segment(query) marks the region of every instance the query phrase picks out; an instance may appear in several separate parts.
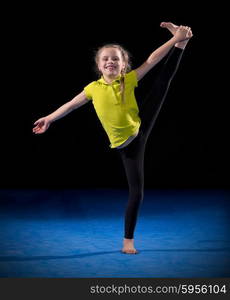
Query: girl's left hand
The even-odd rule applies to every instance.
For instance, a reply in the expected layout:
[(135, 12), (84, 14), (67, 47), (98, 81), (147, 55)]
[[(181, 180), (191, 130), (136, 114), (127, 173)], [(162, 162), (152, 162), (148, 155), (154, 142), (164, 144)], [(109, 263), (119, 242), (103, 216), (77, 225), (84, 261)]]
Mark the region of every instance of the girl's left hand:
[(177, 30), (174, 36), (177, 40), (177, 42), (179, 42), (190, 39), (193, 36), (191, 28), (187, 26), (182, 26), (181, 24)]

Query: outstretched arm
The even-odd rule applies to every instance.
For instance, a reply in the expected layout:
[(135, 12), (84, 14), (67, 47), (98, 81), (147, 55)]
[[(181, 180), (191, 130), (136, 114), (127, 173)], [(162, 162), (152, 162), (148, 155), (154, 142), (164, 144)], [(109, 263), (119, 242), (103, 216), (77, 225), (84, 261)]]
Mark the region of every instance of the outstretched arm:
[(44, 117), (39, 119), (34, 123), (35, 127), (33, 128), (33, 132), (36, 134), (40, 134), (45, 132), (49, 127), (51, 123), (63, 117), (68, 114), (75, 109), (76, 109), (83, 105), (89, 101), (86, 96), (84, 91), (81, 92), (81, 93), (76, 96), (70, 101), (66, 103), (57, 109), (57, 110), (50, 114)]
[(161, 46), (151, 53), (151, 54), (145, 62), (139, 67), (135, 70), (137, 74), (137, 79), (139, 80), (143, 78), (146, 74), (148, 72), (159, 62), (167, 55), (171, 48), (177, 44), (177, 43), (187, 39), (190, 38), (189, 33), (190, 33), (190, 29), (189, 28), (184, 26), (180, 26), (173, 37)]
[(63, 117), (68, 114), (72, 111), (78, 108), (88, 102), (89, 100), (87, 99), (84, 91), (81, 92), (81, 93), (76, 96), (70, 101), (66, 103), (60, 107), (55, 111), (49, 115), (48, 114), (49, 119), (53, 122)]

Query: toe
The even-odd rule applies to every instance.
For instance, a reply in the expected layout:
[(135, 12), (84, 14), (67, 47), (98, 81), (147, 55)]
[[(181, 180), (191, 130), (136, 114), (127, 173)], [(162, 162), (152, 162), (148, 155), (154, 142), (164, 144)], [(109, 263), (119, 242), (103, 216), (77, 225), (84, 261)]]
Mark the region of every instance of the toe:
[(137, 254), (140, 252), (135, 249), (129, 249), (125, 250), (123, 249), (120, 251), (124, 254)]
[(165, 22), (161, 22), (160, 26), (163, 27), (165, 27), (167, 23)]

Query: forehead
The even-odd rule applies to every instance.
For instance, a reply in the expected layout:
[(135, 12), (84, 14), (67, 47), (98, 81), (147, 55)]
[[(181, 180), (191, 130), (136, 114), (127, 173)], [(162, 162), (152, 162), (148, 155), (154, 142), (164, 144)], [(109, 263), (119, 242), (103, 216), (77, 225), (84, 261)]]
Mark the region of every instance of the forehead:
[(120, 58), (121, 54), (120, 50), (116, 48), (111, 47), (109, 48), (105, 48), (101, 50), (100, 56), (119, 56)]

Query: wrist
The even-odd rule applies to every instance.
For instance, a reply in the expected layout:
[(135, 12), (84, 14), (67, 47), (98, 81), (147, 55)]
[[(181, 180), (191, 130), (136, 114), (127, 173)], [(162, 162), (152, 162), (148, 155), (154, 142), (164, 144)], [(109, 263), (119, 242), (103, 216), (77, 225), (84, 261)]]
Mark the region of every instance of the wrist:
[(174, 45), (179, 42), (181, 41), (175, 36), (174, 35), (171, 39), (171, 40), (174, 44)]
[(185, 48), (189, 40), (182, 40), (184, 41), (177, 42), (175, 45), (175, 47), (182, 49), (186, 49)]
[(49, 123), (55, 122), (54, 121), (55, 119), (51, 116), (53, 115), (48, 115), (46, 118)]

